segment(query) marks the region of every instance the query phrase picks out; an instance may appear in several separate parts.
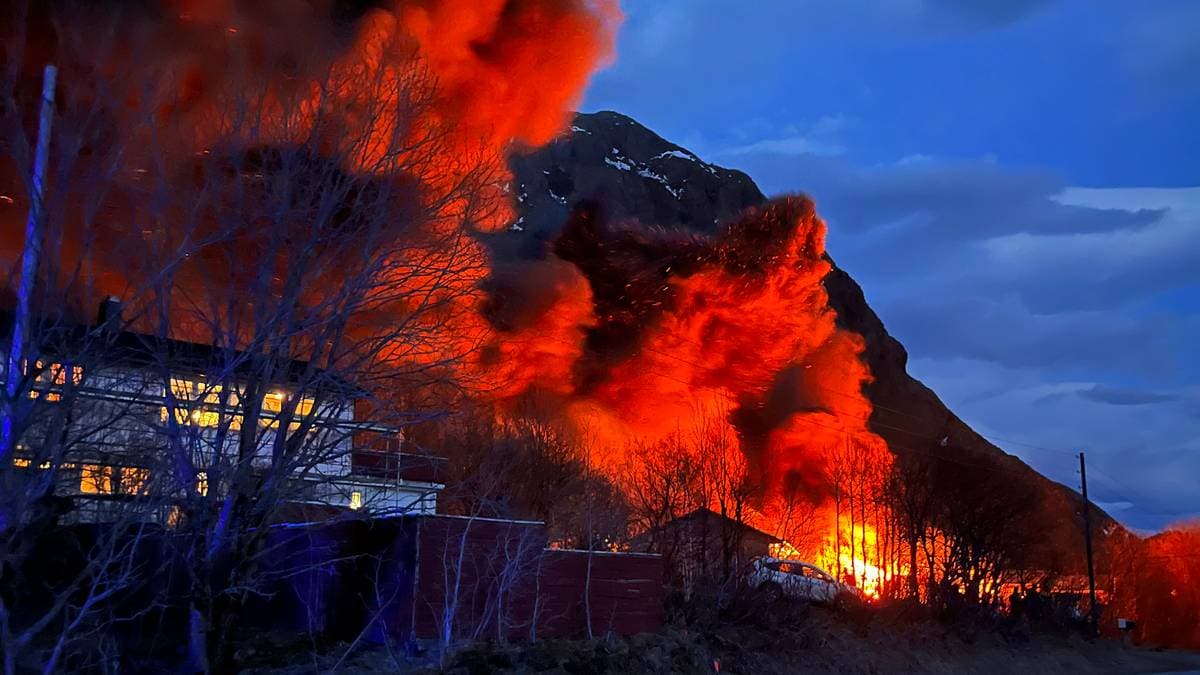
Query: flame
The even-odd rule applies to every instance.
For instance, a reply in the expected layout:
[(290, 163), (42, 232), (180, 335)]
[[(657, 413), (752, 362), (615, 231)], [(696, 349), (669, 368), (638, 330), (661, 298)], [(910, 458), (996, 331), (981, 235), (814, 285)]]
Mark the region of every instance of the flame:
[[(832, 535), (823, 540), (815, 551), (808, 551), (788, 541), (782, 541), (768, 545), (768, 555), (782, 559), (809, 561), (833, 575), (840, 581), (858, 589), (868, 598), (874, 600), (882, 597), (886, 584), (896, 577), (904, 577), (908, 572), (907, 565), (900, 565), (896, 570), (886, 569), (869, 560), (881, 560), (880, 542), (876, 528), (869, 524), (850, 526), (844, 523), (840, 526), (837, 541)], [(856, 549), (852, 554), (850, 543), (853, 536)]]
[[(841, 532), (842, 543), (836, 544), (831, 541), (827, 541), (819, 559), (831, 568), (843, 570), (844, 578), (870, 598), (877, 599), (881, 597), (885, 584), (893, 578), (892, 572), (884, 569), (868, 561), (868, 558), (879, 560), (879, 540), (877, 531), (873, 526), (866, 524), (852, 527), (844, 526)], [(852, 538), (866, 546), (864, 551), (861, 547), (858, 553), (852, 555), (850, 547), (845, 543)]]

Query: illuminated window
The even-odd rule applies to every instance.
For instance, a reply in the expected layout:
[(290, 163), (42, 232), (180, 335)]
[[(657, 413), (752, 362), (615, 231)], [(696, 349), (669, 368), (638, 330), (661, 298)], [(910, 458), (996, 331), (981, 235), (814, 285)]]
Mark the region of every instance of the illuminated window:
[[(32, 399), (40, 399), (53, 402), (60, 401), (62, 397), (61, 390), (67, 383), (69, 378), (72, 385), (79, 385), (82, 380), (83, 372), (81, 366), (67, 365), (57, 362), (49, 362), (38, 359), (35, 363), (33, 371), (37, 373), (28, 395)], [(26, 362), (26, 375), (30, 372)]]
[(113, 467), (93, 464), (83, 464), (80, 468), (80, 492), (84, 494), (113, 494)]
[(118, 470), (120, 473), (119, 485), (122, 494), (137, 495), (142, 495), (146, 494), (147, 484), (149, 480), (149, 469), (137, 467), (125, 467)]
[(27, 468), (31, 466), (31, 460), (24, 458), (18, 458), (13, 458), (13, 465), (18, 468)]
[[(79, 491), (84, 494), (109, 495), (115, 494), (140, 495), (146, 494), (150, 473), (149, 469), (138, 467), (120, 467), (95, 464), (83, 464), (78, 467), (80, 471)], [(66, 465), (62, 468), (75, 468), (74, 465)]]
[(306, 417), (311, 414), (314, 404), (314, 400), (309, 397), (302, 397), (296, 406), (295, 417), (298, 419)]
[(280, 413), (286, 397), (282, 392), (270, 392), (265, 395), (262, 408), (264, 412), (268, 412), (276, 414)]
[(201, 471), (196, 473), (195, 489), (196, 493), (201, 496), (208, 496), (209, 484), (208, 477), (206, 472)]
[(168, 513), (166, 521), (166, 526), (170, 529), (174, 529), (181, 523), (183, 516), (182, 509), (177, 505), (171, 507), (170, 511)]
[[(183, 425), (189, 424), (202, 427), (217, 427), (221, 423), (222, 415), (220, 411), (222, 388), (220, 384), (211, 384), (201, 381), (173, 377), (169, 380), (171, 393), (175, 400), (175, 419), (178, 424)], [(237, 391), (231, 390), (226, 395), (225, 406), (236, 407), (239, 402)], [(229, 418), (229, 429), (234, 430), (241, 429), (241, 416), (233, 413)], [(168, 408), (164, 405), (160, 411), (160, 419), (165, 423), (168, 419)]]
[(363, 504), (363, 494), (359, 491), (353, 491), (350, 495), (349, 508), (353, 510), (358, 510), (362, 508)]
[[(288, 396), (281, 392), (270, 392), (264, 396), (262, 408), (263, 412), (276, 416), (282, 413), (285, 402), (289, 400)], [(289, 425), (289, 431), (296, 431), (300, 426), (300, 421), (311, 414), (315, 401), (310, 397), (302, 397), (296, 403), (293, 413), (293, 421)], [(270, 428), (277, 428), (278, 424), (277, 420), (272, 418), (259, 421), (264, 426)]]

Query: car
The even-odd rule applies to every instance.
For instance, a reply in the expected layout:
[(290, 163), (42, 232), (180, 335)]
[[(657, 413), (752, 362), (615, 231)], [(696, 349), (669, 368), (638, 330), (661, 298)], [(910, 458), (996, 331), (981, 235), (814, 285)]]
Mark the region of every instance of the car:
[(750, 586), (765, 594), (772, 601), (781, 597), (825, 604), (836, 604), (846, 599), (865, 600), (865, 596), (857, 587), (837, 581), (826, 571), (810, 563), (795, 560), (760, 557), (752, 561), (747, 579)]

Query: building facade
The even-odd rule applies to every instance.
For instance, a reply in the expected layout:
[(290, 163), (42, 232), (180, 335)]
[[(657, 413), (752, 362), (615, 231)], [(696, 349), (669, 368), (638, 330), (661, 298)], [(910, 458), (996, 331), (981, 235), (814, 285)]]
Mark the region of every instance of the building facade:
[(61, 522), (106, 522), (135, 515), (169, 524), (191, 503), (219, 501), (234, 490), (278, 500), (281, 511), (326, 517), (351, 510), (378, 515), (434, 514), (444, 475), (444, 459), (404, 453), (401, 430), (373, 421), (364, 392), (347, 382), (296, 360), (262, 366), (252, 355), (126, 331), (98, 331), (119, 308), (107, 301), (95, 326), (57, 326), (32, 343), (18, 375), (21, 384), (14, 414), (23, 420), (11, 464), (54, 500)]

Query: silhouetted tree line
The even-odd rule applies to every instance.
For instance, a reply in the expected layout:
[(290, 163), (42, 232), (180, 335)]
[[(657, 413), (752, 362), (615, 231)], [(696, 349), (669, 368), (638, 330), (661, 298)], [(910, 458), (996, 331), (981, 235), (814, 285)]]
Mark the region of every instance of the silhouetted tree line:
[(888, 505), (893, 531), (902, 543), (902, 566), (908, 572), (903, 584), (893, 583), (892, 594), (921, 598), (937, 604), (957, 595), (967, 602), (994, 606), (1000, 604), (1002, 585), (1033, 565), (1039, 545), (1030, 526), (1040, 515), (1039, 488), (1022, 476), (1018, 476), (1002, 458), (969, 455), (956, 448), (937, 448), (941, 453), (908, 451), (897, 455), (885, 486), (883, 498)]

